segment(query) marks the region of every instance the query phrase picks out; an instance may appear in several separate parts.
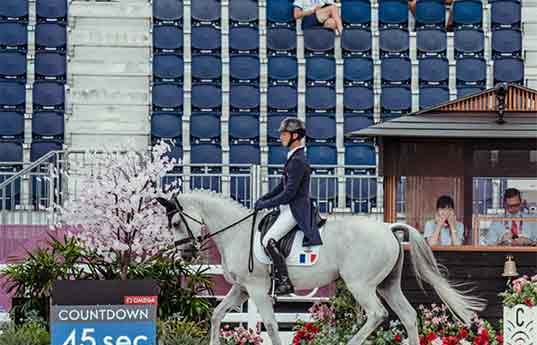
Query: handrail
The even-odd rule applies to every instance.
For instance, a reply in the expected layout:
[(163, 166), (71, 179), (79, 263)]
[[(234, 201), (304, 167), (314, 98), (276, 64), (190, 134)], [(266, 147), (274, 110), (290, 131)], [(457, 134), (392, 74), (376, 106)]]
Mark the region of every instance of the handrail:
[(10, 177), (4, 181), (0, 183), (0, 190), (2, 190), (11, 183), (21, 176), (29, 173), (38, 166), (49, 159), (53, 156), (60, 153), (65, 152), (63, 151), (51, 151), (46, 154), (23, 169)]

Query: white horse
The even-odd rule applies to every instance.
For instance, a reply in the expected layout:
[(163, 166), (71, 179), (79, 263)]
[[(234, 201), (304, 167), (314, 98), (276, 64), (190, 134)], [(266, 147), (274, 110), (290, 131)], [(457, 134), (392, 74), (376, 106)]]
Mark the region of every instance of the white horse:
[[(417, 313), (403, 294), (401, 284), (404, 254), (402, 245), (391, 231), (393, 227), (405, 228), (409, 234), (413, 267), (417, 278), (430, 284), (456, 317), (469, 324), (476, 311), (482, 310), (484, 305), (481, 299), (466, 295), (467, 292), (459, 290), (447, 281), (440, 272), (433, 254), (422, 235), (416, 229), (404, 224), (385, 224), (358, 217), (335, 217), (328, 220), (322, 233), (323, 244), (316, 264), (308, 267), (289, 267), (290, 278), (296, 289), (311, 289), (327, 285), (341, 277), (361, 307), (365, 310), (367, 319), (364, 325), (349, 341), (349, 345), (360, 345), (388, 317), (388, 312), (379, 298), (379, 294), (397, 315), (406, 329), (409, 337), (409, 345), (419, 345), (417, 325)], [(281, 345), (271, 297), (268, 293), (271, 283), (268, 266), (254, 259), (254, 271), (249, 273), (248, 264), (252, 217), (245, 221), (213, 237), (222, 259), (224, 277), (232, 286), (229, 292), (215, 309), (211, 320), (210, 345), (219, 345), (219, 332), (222, 320), (229, 309), (239, 306), (251, 297), (257, 308), (273, 345)], [(205, 224), (209, 233), (213, 233), (238, 220), (247, 216), (251, 211), (232, 199), (208, 191), (195, 191), (177, 195), (175, 201), (159, 200), (166, 208), (172, 224), (181, 233), (186, 234), (185, 221), (194, 237), (200, 236), (202, 227), (195, 220)], [(266, 212), (260, 212), (257, 217), (258, 223)]]

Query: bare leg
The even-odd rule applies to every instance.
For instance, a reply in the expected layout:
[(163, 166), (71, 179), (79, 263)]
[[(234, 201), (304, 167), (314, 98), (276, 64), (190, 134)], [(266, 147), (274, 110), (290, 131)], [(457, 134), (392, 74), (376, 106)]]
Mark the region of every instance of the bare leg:
[[(318, 15), (321, 17), (326, 17), (328, 18), (323, 25), (328, 28), (332, 29), (336, 31), (336, 34), (341, 34), (342, 30), (343, 30), (343, 26), (340, 15), (339, 14), (337, 6), (332, 5), (332, 6), (323, 7), (323, 8), (317, 10)], [(335, 23), (335, 28), (330, 27), (326, 26), (326, 22), (332, 18)]]
[(447, 21), (446, 28), (449, 29), (453, 26), (453, 12), (452, 5), (454, 1), (455, 0), (447, 0), (445, 1), (446, 5), (451, 5), (448, 10)]
[(335, 20), (332, 18), (330, 18), (326, 20), (323, 26), (326, 28), (333, 30), (336, 30), (337, 28), (337, 26)]
[(220, 339), (220, 330), (221, 322), (228, 310), (234, 306), (238, 306), (245, 302), (248, 298), (248, 295), (246, 291), (242, 289), (242, 287), (237, 284), (234, 284), (228, 293), (215, 309), (212, 316), (211, 321), (210, 345), (219, 345)]
[(416, 0), (410, 0), (412, 1), (408, 1), (408, 7), (413, 16), (415, 17), (416, 11)]

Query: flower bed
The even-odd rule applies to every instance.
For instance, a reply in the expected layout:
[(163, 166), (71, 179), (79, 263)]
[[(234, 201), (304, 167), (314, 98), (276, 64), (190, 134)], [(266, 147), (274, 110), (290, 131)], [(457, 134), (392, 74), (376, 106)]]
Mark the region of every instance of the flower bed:
[(508, 288), (505, 292), (499, 295), (503, 299), (504, 309), (504, 331), (506, 344), (529, 344), (537, 338), (537, 330), (534, 326), (537, 322), (537, 275), (532, 277), (524, 276), (509, 283)]

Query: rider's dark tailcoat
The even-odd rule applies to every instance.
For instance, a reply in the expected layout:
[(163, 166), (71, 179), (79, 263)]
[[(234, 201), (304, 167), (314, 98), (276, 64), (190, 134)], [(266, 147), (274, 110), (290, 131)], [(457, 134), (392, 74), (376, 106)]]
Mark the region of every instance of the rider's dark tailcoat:
[(313, 214), (312, 205), (309, 195), (309, 190), (311, 169), (306, 159), (303, 147), (296, 150), (286, 162), (284, 168), (283, 176), (281, 181), (273, 190), (266, 194), (261, 199), (261, 208), (270, 208), (285, 204), (289, 204), (293, 215), (299, 227), (304, 233), (304, 240), (303, 245), (308, 246), (321, 245), (322, 243), (316, 221)]

